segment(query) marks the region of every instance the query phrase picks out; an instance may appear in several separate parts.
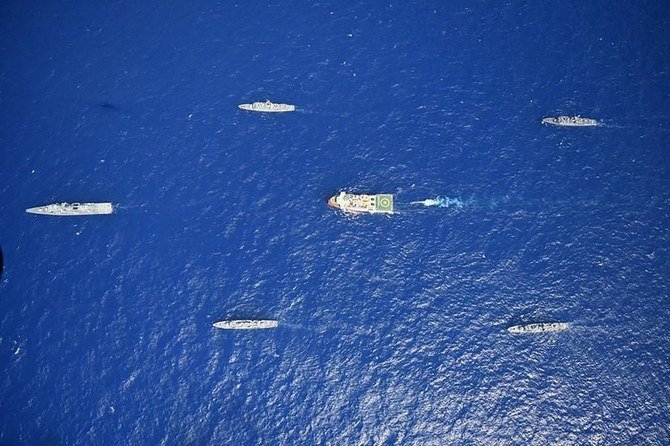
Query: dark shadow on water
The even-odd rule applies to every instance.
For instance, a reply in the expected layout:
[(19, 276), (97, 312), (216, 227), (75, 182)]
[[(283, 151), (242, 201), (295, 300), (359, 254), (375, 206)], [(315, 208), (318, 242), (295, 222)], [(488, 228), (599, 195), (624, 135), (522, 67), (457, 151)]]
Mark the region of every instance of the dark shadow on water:
[(103, 101), (96, 104), (97, 107), (104, 110), (116, 111), (119, 110), (118, 106), (112, 103), (105, 101)]
[(116, 115), (124, 117), (130, 117), (130, 111), (118, 104), (112, 102), (106, 101), (101, 101), (93, 103), (87, 107), (87, 111), (92, 112), (96, 111), (102, 114), (109, 115)]
[(41, 446), (55, 446), (64, 445), (65, 443), (58, 438), (55, 434), (47, 433), (43, 433), (34, 445)]
[(329, 117), (335, 117), (346, 118), (350, 117), (352, 113), (348, 112), (325, 111), (323, 110), (313, 110), (302, 108), (296, 108), (295, 113), (303, 114), (308, 115), (319, 115)]
[(339, 194), (340, 190), (334, 189), (330, 189), (325, 192), (321, 193), (320, 198), (326, 204), (328, 200), (334, 196)]
[(11, 445), (24, 445), (47, 446), (59, 446), (67, 444), (60, 439), (57, 435), (49, 432), (31, 432), (27, 442), (24, 435), (20, 435), (17, 433), (10, 430), (8, 433), (6, 430), (0, 439), (0, 446)]

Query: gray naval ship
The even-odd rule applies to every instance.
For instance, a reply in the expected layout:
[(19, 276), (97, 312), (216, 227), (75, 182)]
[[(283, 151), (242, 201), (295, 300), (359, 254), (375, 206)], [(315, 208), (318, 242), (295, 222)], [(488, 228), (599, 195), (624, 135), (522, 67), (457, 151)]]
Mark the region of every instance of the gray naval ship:
[(279, 325), (277, 320), (267, 320), (259, 319), (257, 320), (236, 320), (220, 321), (213, 324), (213, 327), (221, 329), (237, 330), (260, 329), (264, 329), (275, 328)]
[(64, 202), (35, 207), (26, 209), (26, 212), (30, 213), (43, 215), (62, 216), (96, 215), (102, 215), (111, 214), (113, 211), (112, 203), (107, 202), (99, 203), (68, 203)]
[(598, 121), (594, 119), (584, 118), (578, 115), (576, 116), (569, 116), (547, 117), (542, 119), (542, 124), (546, 124), (560, 126), (576, 127), (593, 126), (598, 126)]
[(551, 323), (537, 323), (525, 325), (518, 325), (512, 326), (508, 328), (508, 332), (516, 334), (533, 333), (537, 333), (557, 331), (563, 330), (569, 327), (568, 323), (555, 322)]
[(279, 103), (273, 103), (268, 100), (264, 102), (255, 102), (250, 104), (246, 103), (240, 104), (239, 103), (238, 108), (249, 111), (264, 112), (276, 113), (281, 112), (290, 112), (295, 111), (296, 107), (294, 105)]

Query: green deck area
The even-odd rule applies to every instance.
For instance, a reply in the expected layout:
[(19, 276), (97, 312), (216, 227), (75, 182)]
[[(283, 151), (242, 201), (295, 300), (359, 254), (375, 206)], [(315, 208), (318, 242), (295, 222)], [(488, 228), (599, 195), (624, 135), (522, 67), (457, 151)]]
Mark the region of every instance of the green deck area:
[(389, 194), (378, 194), (375, 204), (375, 210), (382, 212), (392, 212), (394, 207), (393, 202), (393, 195)]

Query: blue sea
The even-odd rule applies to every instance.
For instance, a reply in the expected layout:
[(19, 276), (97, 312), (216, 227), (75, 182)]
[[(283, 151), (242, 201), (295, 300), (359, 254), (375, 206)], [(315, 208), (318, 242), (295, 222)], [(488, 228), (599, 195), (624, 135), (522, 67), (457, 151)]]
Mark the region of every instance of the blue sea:
[[(3, 262), (0, 284), (0, 445), (669, 445), (670, 437), (670, 12), (667, 1), (279, 1), (148, 1), (141, 2), (13, 1), (0, 3), (0, 244)], [(349, 216), (327, 207), (327, 199), (340, 191), (395, 194), (397, 214)], [(25, 208), (61, 201), (112, 201), (117, 211), (110, 216), (59, 218), (26, 214)], [(278, 318), (278, 329), (240, 332), (213, 329), (213, 321), (242, 318)], [(238, 103), (268, 100), (297, 105), (295, 114), (259, 114), (237, 110)], [(543, 116), (578, 115), (600, 120), (598, 128), (565, 128), (540, 125)], [(535, 335), (511, 335), (508, 326), (536, 322), (569, 322), (569, 330)], [(441, 198), (442, 207), (413, 202)]]

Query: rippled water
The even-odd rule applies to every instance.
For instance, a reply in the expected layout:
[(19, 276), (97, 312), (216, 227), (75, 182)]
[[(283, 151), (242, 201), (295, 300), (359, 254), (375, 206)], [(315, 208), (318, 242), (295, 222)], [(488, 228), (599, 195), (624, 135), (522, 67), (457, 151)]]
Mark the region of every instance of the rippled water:
[[(2, 248), (0, 343), (0, 444), (670, 444), (669, 338), (670, 210), (669, 178), (670, 16), (663, 2), (561, 2), (562, 7), (511, 2), (441, 2), (373, 4), (369, 2), (202, 2), (0, 5), (0, 149)], [(347, 217), (326, 207), (326, 198), (340, 190), (395, 193), (398, 215)], [(112, 217), (58, 219), (25, 214), (24, 208), (56, 201), (108, 201), (119, 207)], [(217, 332), (210, 324), (225, 318), (278, 318), (279, 329), (249, 332)], [(296, 114), (262, 115), (237, 111), (237, 103), (266, 99), (297, 104)], [(532, 336), (511, 336), (507, 326), (540, 321), (570, 321), (569, 331)], [(603, 127), (575, 129), (542, 127), (541, 117), (580, 114), (602, 120)], [(443, 208), (410, 203), (445, 196), (462, 204)]]

